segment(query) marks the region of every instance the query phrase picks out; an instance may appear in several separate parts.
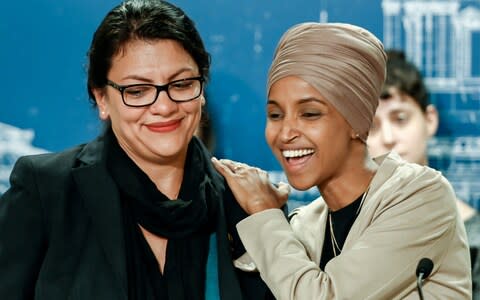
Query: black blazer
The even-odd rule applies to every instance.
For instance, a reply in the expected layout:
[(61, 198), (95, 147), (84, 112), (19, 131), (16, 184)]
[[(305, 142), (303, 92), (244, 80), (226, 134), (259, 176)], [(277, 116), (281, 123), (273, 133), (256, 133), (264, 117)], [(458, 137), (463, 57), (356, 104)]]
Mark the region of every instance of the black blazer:
[[(115, 184), (106, 169), (103, 154), (103, 138), (101, 137), (91, 142), (60, 153), (23, 157), (18, 160), (11, 175), (11, 187), (0, 199), (0, 299), (127, 299), (127, 279), (124, 243), (119, 195)], [(224, 183), (225, 189), (220, 204), (217, 223), (217, 249), (219, 257), (223, 254), (241, 253), (243, 247), (239, 241), (234, 226), (245, 215)], [(260, 299), (267, 289), (257, 274), (249, 274), (238, 271), (230, 264), (218, 264), (220, 280), (232, 283), (228, 291), (221, 291), (222, 299), (242, 299), (241, 292), (244, 291), (243, 299)], [(234, 240), (227, 241), (227, 236), (233, 236)]]

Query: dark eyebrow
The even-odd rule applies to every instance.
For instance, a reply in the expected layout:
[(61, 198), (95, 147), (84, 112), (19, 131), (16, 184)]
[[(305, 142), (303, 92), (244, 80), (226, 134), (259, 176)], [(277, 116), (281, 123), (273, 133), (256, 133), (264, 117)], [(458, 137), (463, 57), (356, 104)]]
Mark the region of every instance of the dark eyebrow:
[(152, 83), (152, 80), (148, 78), (138, 75), (129, 75), (120, 79), (122, 80), (121, 81), (125, 80), (130, 79), (136, 80), (144, 82)]
[[(129, 75), (125, 77), (124, 77), (120, 80), (132, 79), (136, 80), (150, 83), (154, 83), (154, 81), (149, 78), (144, 77), (139, 75), (134, 75)], [(169, 82), (173, 80), (173, 78), (174, 78), (181, 74), (185, 72), (192, 71), (194, 71), (194, 69), (187, 67), (186, 67), (178, 70), (174, 73), (168, 77), (168, 82)], [(166, 83), (163, 84), (166, 84), (167, 82)]]
[(269, 104), (274, 105), (278, 105), (277, 101), (269, 99), (267, 101), (267, 105), (271, 105)]

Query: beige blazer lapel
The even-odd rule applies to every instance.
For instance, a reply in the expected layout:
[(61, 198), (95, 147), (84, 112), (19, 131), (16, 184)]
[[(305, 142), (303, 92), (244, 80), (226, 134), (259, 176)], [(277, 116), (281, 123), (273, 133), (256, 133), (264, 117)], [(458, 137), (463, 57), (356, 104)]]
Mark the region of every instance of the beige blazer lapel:
[(310, 204), (308, 210), (302, 210), (302, 208), (293, 211), (292, 214), (299, 213), (292, 220), (291, 225), (294, 232), (296, 233), (297, 237), (305, 247), (308, 255), (319, 266), (323, 248), (324, 238), (324, 234), (326, 227), (326, 222), (328, 214), (328, 208), (322, 198), (319, 198)]

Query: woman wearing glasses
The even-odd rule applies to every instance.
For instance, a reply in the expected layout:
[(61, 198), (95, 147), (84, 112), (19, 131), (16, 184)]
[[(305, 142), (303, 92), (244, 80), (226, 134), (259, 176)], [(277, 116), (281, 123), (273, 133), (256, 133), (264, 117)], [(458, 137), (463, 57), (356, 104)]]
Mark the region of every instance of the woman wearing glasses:
[[(464, 227), (457, 213), (453, 190), (445, 178), (438, 172), (427, 167), (407, 163), (394, 154), (384, 155), (373, 159), (369, 157), (366, 141), (385, 76), (386, 57), (381, 42), (366, 30), (352, 25), (338, 24), (303, 23), (289, 29), (279, 42), (268, 76), (266, 140), (282, 166), (292, 186), (302, 191), (317, 186), (322, 197), (295, 211), (288, 222), (278, 208), (284, 197), (268, 181), (265, 174), (256, 169), (229, 161), (217, 162), (216, 166), (225, 176), (237, 199), (251, 215), (237, 225), (241, 239), (252, 260), (277, 299), (418, 299), (415, 274), (418, 262), (425, 257), (430, 258), (434, 264), (430, 277), (424, 282), (425, 299), (471, 299), (471, 288), (469, 254)], [(237, 266), (253, 270), (246, 254)]]
[[(217, 247), (220, 294), (221, 299), (261, 299), (267, 290), (259, 278), (234, 269), (231, 261), (241, 251), (238, 240), (228, 241), (229, 225), (241, 218), (243, 213), (220, 176), (211, 165), (209, 153), (200, 141), (193, 136), (200, 120), (204, 103), (203, 88), (209, 72), (209, 56), (193, 23), (180, 9), (164, 1), (146, 0), (131, 0), (120, 4), (108, 13), (94, 34), (88, 57), (88, 92), (106, 126), (105, 132), (94, 141), (60, 153), (20, 158), (11, 174), (11, 188), (0, 198), (0, 299), (205, 299), (206, 267), (210, 247)], [(210, 238), (216, 232), (216, 245), (209, 245)]]

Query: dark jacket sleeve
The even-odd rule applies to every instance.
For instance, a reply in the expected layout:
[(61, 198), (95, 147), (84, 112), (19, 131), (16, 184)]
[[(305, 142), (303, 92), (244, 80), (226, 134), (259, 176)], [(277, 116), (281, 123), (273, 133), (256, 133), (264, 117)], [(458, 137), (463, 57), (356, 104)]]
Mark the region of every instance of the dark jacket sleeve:
[[(229, 239), (233, 259), (236, 259), (246, 252), (245, 248), (240, 239), (238, 232), (235, 225), (249, 215), (243, 210), (235, 199), (230, 189), (227, 187), (224, 200), (226, 214)], [(261, 278), (259, 272), (246, 272), (236, 268), (237, 279), (238, 278), (243, 295), (243, 299), (253, 299), (257, 300), (260, 299), (275, 299), (266, 285)], [(287, 214), (287, 206), (283, 207), (284, 214)]]
[(35, 178), (35, 171), (31, 164), (29, 158), (25, 157), (18, 160), (10, 176), (11, 187), (0, 197), (0, 299), (33, 299), (35, 285), (45, 251), (45, 237), (43, 219), (43, 211)]

